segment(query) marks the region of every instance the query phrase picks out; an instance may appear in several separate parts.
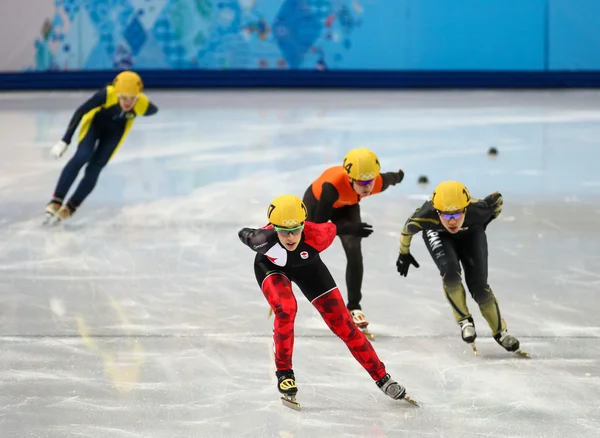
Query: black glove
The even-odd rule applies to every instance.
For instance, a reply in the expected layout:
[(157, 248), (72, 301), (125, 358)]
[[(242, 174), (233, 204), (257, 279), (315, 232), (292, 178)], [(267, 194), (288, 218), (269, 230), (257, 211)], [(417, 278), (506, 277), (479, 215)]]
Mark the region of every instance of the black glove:
[(493, 212), (490, 218), (484, 225), (484, 230), (486, 229), (490, 222), (498, 217), (502, 211), (503, 203), (503, 199), (501, 193), (495, 192), (486, 197), (483, 201), (488, 208), (493, 208)]
[(389, 178), (389, 183), (391, 186), (395, 186), (397, 184), (401, 183), (404, 178), (404, 172), (402, 172), (402, 169), (398, 169), (398, 172), (386, 172), (385, 174), (386, 178)]
[(358, 225), (354, 231), (354, 236), (359, 237), (365, 238), (369, 236), (369, 235), (373, 233), (373, 226), (363, 222)]
[(501, 207), (503, 203), (502, 195), (498, 192), (495, 192), (491, 194), (484, 198), (484, 202), (486, 206), (496, 208), (499, 206)]
[(373, 231), (372, 225), (365, 223), (358, 224), (351, 224), (340, 226), (338, 226), (338, 230), (337, 235), (348, 235), (356, 237), (360, 237), (365, 238), (369, 236)]
[(400, 168), (396, 174), (397, 176), (396, 180), (393, 185), (399, 184), (404, 178), (404, 173)]
[(396, 263), (397, 269), (400, 275), (406, 277), (409, 269), (410, 264), (414, 265), (417, 268), (419, 268), (419, 265), (411, 253), (404, 254), (400, 253)]

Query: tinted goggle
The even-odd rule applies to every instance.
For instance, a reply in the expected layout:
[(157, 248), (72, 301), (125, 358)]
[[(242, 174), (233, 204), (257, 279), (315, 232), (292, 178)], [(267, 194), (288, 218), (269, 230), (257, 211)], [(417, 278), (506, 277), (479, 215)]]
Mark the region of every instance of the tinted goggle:
[(292, 228), (279, 227), (274, 225), (273, 227), (278, 234), (282, 235), (286, 235), (290, 234), (295, 236), (299, 234), (303, 231), (304, 227), (304, 224), (300, 224), (302, 225)]
[(366, 186), (374, 184), (375, 180), (376, 179), (373, 179), (364, 181), (354, 180), (355, 183), (360, 186)]
[(461, 218), (464, 214), (465, 212), (463, 209), (463, 211), (451, 213), (445, 213), (438, 211), (438, 215), (444, 219), (447, 220), (453, 219), (457, 220)]

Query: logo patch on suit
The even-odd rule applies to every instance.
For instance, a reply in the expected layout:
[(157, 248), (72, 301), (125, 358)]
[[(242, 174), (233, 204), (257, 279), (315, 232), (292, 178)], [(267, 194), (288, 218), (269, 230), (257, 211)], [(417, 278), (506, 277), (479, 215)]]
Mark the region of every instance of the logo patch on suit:
[(308, 259), (309, 255), (309, 253), (305, 251), (303, 251), (300, 253), (300, 257), (303, 259)]
[(287, 252), (279, 243), (270, 248), (265, 254), (269, 261), (274, 264), (281, 267), (286, 266), (287, 262)]

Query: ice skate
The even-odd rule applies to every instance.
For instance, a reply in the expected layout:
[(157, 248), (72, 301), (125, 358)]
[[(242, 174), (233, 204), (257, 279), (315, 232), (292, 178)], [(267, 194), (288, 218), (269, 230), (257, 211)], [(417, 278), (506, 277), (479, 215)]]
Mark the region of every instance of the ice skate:
[(391, 376), (387, 373), (384, 377), (376, 382), (377, 385), (383, 393), (395, 400), (403, 400), (415, 406), (419, 407), (418, 402), (410, 398), (406, 393), (406, 389), (401, 385), (391, 378)]
[(53, 199), (47, 205), (45, 211), (45, 217), (43, 223), (44, 224), (49, 224), (55, 221), (56, 220), (56, 216), (58, 212), (62, 206), (62, 204), (60, 201)]
[(298, 391), (295, 381), (295, 378), (293, 370), (287, 370), (281, 371), (277, 370), (276, 374), (278, 381), (278, 388), (279, 392), (283, 395), (281, 398), (282, 403), (286, 406), (296, 410), (300, 410), (301, 406), (296, 400), (296, 395)]
[(72, 216), (74, 212), (74, 210), (70, 208), (70, 207), (66, 205), (62, 205), (55, 215), (54, 217), (55, 221), (55, 225), (66, 220)]
[(462, 320), (458, 322), (461, 329), (461, 334), (463, 341), (469, 344), (472, 348), (475, 355), (478, 355), (478, 351), (474, 342), (477, 336), (476, 331), (474, 326), (474, 322), (472, 316)]
[(515, 337), (511, 335), (505, 330), (495, 335), (494, 338), (498, 344), (510, 352), (513, 352), (524, 358), (530, 358), (531, 356), (526, 352), (520, 349), (520, 343)]
[(370, 339), (372, 340), (376, 337), (368, 329), (369, 322), (367, 321), (364, 313), (360, 309), (356, 309), (350, 311), (353, 321), (358, 328)]

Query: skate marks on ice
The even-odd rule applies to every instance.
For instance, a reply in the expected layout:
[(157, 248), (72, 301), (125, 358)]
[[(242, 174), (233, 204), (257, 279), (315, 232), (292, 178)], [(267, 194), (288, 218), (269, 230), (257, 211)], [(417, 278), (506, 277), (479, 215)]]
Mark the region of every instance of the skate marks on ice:
[[(532, 285), (522, 285), (513, 292), (507, 283), (497, 286), (515, 334), (536, 358), (531, 361), (515, 361), (491, 339), (485, 339), (484, 320), (478, 320), (480, 357), (473, 357), (469, 347), (461, 341), (439, 289), (439, 278), (432, 276), (431, 284), (417, 281), (428, 295), (412, 296), (399, 286), (392, 288), (381, 278), (370, 283), (378, 292), (377, 299), (366, 298), (373, 329), (380, 335), (375, 346), (391, 375), (425, 406), (420, 411), (384, 396), (350, 355), (341, 341), (332, 335), (310, 305), (299, 296), (295, 362), (302, 412), (289, 411), (282, 406), (270, 372), (271, 320), (265, 319), (265, 303), (251, 275), (251, 255), (245, 260), (233, 235), (224, 247), (211, 232), (238, 225), (210, 220), (195, 225), (184, 217), (170, 216), (168, 221), (144, 224), (136, 213), (134, 222), (91, 225), (75, 233), (67, 228), (47, 235), (47, 246), (64, 259), (27, 268), (13, 264), (0, 284), (13, 294), (2, 298), (15, 306), (14, 314), (22, 318), (9, 318), (4, 333), (44, 333), (49, 346), (42, 354), (63, 357), (46, 366), (44, 357), (28, 356), (19, 361), (20, 343), (27, 342), (32, 351), (44, 339), (20, 337), (5, 350), (11, 352), (5, 367), (21, 371), (10, 376), (18, 392), (32, 386), (46, 394), (62, 387), (58, 395), (36, 395), (20, 408), (20, 412), (41, 412), (53, 435), (60, 436), (66, 426), (57, 424), (61, 417), (77, 425), (77, 414), (87, 413), (90, 424), (81, 426), (85, 434), (108, 428), (153, 436), (192, 436), (196, 433), (239, 435), (251, 429), (258, 436), (285, 432), (292, 436), (398, 436), (398, 430), (424, 435), (507, 436), (592, 436), (596, 426), (590, 400), (600, 399), (595, 371), (600, 353), (590, 338), (568, 338), (584, 332), (574, 330), (579, 311), (564, 319), (546, 338), (532, 336), (559, 318), (561, 310), (537, 309), (521, 295)], [(104, 361), (78, 338), (59, 338), (65, 332), (78, 336), (76, 314), (83, 313), (89, 330), (98, 347), (119, 354), (124, 367), (143, 357), (137, 384), (124, 383), (133, 389), (125, 393), (119, 392), (104, 370)], [(21, 252), (11, 254), (21, 260), (36, 260), (37, 237), (30, 236)], [(414, 308), (414, 316), (398, 324), (397, 314), (388, 310), (392, 301), (399, 308)], [(231, 279), (231, 261), (249, 267), (247, 278)], [(127, 311), (128, 324), (120, 321), (109, 298), (109, 294)], [(130, 416), (146, 416), (149, 409), (152, 413), (143, 430), (130, 424)], [(49, 300), (61, 298), (63, 308), (54, 301), (55, 321), (47, 319)], [(128, 332), (143, 346), (143, 353), (133, 352)], [(547, 288), (544, 293), (558, 300), (560, 293), (557, 288)], [(528, 316), (542, 311), (551, 322)], [(418, 336), (417, 322), (428, 335)], [(155, 232), (166, 224), (164, 234)], [(431, 311), (440, 308), (439, 318)]]
[[(553, 173), (559, 146), (554, 146), (544, 168), (532, 161), (512, 172), (504, 160), (538, 151), (538, 121), (565, 126), (570, 117), (541, 116), (527, 121), (514, 111), (514, 99), (509, 103), (510, 116), (492, 107), (456, 111), (441, 130), (437, 120), (449, 114), (436, 100), (433, 111), (375, 113), (358, 109), (293, 120), (293, 138), (275, 116), (259, 127), (252, 118), (246, 125), (246, 146), (216, 151), (202, 148), (209, 130), (183, 126), (180, 133), (164, 125), (164, 138), (153, 129), (143, 145), (135, 135), (109, 168), (85, 208), (57, 229), (40, 231), (39, 222), (24, 222), (20, 215), (44, 207), (39, 194), (52, 184), (60, 166), (54, 163), (31, 173), (26, 169), (34, 162), (23, 148), (11, 148), (22, 176), (13, 195), (16, 178), (7, 177), (6, 197), (32, 203), (18, 215), (9, 207), (0, 240), (0, 304), (3, 316), (0, 384), (5, 398), (0, 420), (7, 436), (112, 436), (116, 437), (229, 436), (327, 437), (480, 436), (598, 436), (598, 305), (593, 262), (597, 241), (593, 226), (562, 236), (567, 218), (554, 204), (543, 210), (527, 201), (531, 220), (525, 225), (521, 210), (512, 211), (515, 195), (532, 195), (549, 178), (562, 184), (572, 168)], [(486, 335), (485, 321), (478, 319), (478, 357), (462, 342), (440, 289), (439, 277), (415, 240), (420, 267), (402, 284), (394, 271), (398, 237), (377, 238), (396, 231), (415, 206), (404, 195), (415, 192), (409, 180), (378, 198), (365, 201), (364, 212), (377, 231), (365, 243), (365, 308), (377, 337), (375, 348), (391, 374), (424, 404), (423, 410), (386, 398), (300, 295), (294, 366), (303, 410), (297, 413), (282, 406), (272, 376), (271, 320), (265, 318), (265, 302), (251, 274), (252, 253), (241, 251), (236, 235), (238, 227), (264, 224), (264, 204), (282, 191), (302, 194), (308, 181), (348, 148), (359, 145), (364, 124), (370, 138), (377, 132), (376, 142), (386, 163), (407, 164), (415, 175), (425, 170), (432, 181), (443, 176), (451, 162), (461, 177), (480, 178), (486, 188), (507, 190), (507, 214), (516, 220), (494, 224), (490, 237), (492, 283), (512, 331), (534, 357), (530, 362), (514, 359)], [(326, 152), (283, 162), (298, 171), (269, 174), (281, 157), (309, 143), (329, 146)], [(500, 140), (500, 155), (493, 168), (477, 158), (481, 142), (474, 137)], [(337, 242), (324, 257), (343, 289), (343, 254)], [(138, 178), (151, 179), (158, 186), (123, 197), (118, 181), (139, 187)], [(197, 189), (175, 189), (197, 171), (210, 180)], [(147, 151), (164, 160), (145, 178)], [(182, 144), (180, 157), (175, 157), (163, 144)], [(265, 152), (276, 153), (277, 160), (260, 164)], [(240, 195), (240, 187), (253, 187), (252, 199)], [(551, 219), (540, 233), (537, 215)], [(125, 311), (126, 320), (120, 318), (109, 296)], [(569, 215), (585, 219), (585, 210), (574, 209)], [(222, 131), (235, 143), (239, 133)], [(576, 125), (589, 138), (589, 125)], [(65, 112), (65, 124), (79, 98)], [(216, 162), (221, 174), (207, 170)], [(504, 183), (508, 176), (515, 176), (514, 185)], [(267, 143), (258, 146), (258, 131)], [(586, 247), (576, 246), (585, 235)], [(577, 180), (566, 185), (575, 191)], [(413, 284), (423, 292), (414, 295)]]
[[(348, 424), (360, 423), (361, 415), (371, 415), (374, 422), (386, 432), (381, 436), (396, 436), (391, 430), (409, 430), (414, 427), (417, 434), (451, 436), (458, 434), (469, 436), (592, 436), (600, 430), (595, 411), (600, 390), (600, 377), (596, 371), (598, 349), (593, 340), (587, 343), (586, 354), (581, 357), (573, 355), (568, 341), (524, 339), (535, 348), (537, 360), (525, 361), (511, 357), (492, 340), (481, 341), (483, 356), (474, 358), (469, 348), (448, 347), (445, 338), (405, 339), (399, 337), (393, 345), (379, 343), (379, 353), (384, 359), (389, 371), (424, 403), (425, 408), (414, 413), (403, 410), (404, 415), (396, 423), (389, 418), (399, 413), (391, 400), (380, 398), (381, 394), (370, 392), (370, 382), (365, 381), (362, 370), (356, 368), (335, 344), (327, 342), (322, 338), (310, 339), (300, 337), (298, 350), (311, 349), (310, 363), (299, 357), (295, 366), (299, 391), (298, 396), (303, 402), (303, 409), (318, 416), (320, 412), (335, 415), (330, 408), (348, 413)], [(329, 346), (323, 349), (315, 347), (322, 343)], [(359, 404), (361, 412), (356, 412), (355, 402)], [(347, 385), (354, 387), (353, 391), (347, 391)], [(329, 364), (319, 367), (321, 360), (325, 362)], [(324, 408), (322, 397), (327, 402)]]

